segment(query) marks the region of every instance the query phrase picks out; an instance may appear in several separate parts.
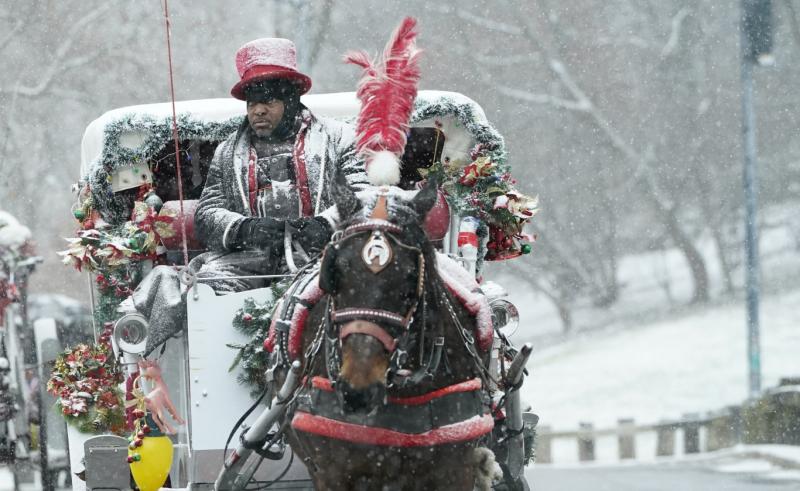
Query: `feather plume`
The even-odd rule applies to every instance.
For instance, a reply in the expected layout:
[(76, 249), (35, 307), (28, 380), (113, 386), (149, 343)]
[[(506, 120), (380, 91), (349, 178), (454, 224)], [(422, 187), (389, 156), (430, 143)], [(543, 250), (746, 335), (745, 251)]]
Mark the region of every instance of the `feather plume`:
[[(357, 150), (366, 160), (368, 174), (371, 180), (385, 181), (396, 176), (399, 181), (399, 159), (405, 148), (410, 116), (417, 93), (417, 86), (420, 76), (418, 57), (421, 51), (416, 48), (416, 19), (407, 16), (395, 31), (381, 56), (373, 60), (363, 51), (346, 53), (344, 61), (364, 68), (358, 85), (357, 96), (362, 104), (357, 123)], [(387, 150), (396, 156), (398, 172), (385, 172), (385, 167), (379, 174), (384, 177), (374, 177), (370, 171), (370, 164), (376, 154)], [(397, 184), (397, 182), (373, 182), (373, 184)], [(380, 159), (385, 161), (385, 153)]]

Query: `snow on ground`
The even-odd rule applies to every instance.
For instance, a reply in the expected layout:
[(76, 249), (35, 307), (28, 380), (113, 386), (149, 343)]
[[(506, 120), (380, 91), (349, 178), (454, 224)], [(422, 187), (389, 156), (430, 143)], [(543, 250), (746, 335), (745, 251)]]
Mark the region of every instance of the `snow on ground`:
[[(740, 403), (747, 397), (746, 330), (743, 307), (737, 303), (691, 313), (679, 318), (667, 320), (634, 329), (622, 329), (599, 336), (584, 336), (562, 344), (535, 351), (529, 366), (531, 373), (522, 390), (541, 418), (540, 424), (563, 430), (576, 429), (579, 422), (590, 422), (601, 428), (616, 426), (617, 418), (634, 417), (637, 423), (653, 423), (665, 418), (678, 418), (685, 413), (709, 411)], [(763, 298), (761, 332), (763, 387), (775, 386), (780, 377), (800, 375), (800, 290)]]

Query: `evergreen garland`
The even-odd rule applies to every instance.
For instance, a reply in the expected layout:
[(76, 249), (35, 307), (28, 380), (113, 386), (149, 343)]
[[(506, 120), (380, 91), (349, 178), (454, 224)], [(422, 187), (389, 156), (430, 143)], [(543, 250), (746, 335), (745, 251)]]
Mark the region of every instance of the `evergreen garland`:
[[(116, 196), (111, 187), (112, 175), (119, 168), (142, 162), (147, 162), (173, 141), (172, 132), (172, 117), (166, 117), (158, 119), (148, 115), (128, 114), (106, 124), (104, 128), (104, 140), (102, 155), (91, 164), (88, 174), (84, 176), (81, 185), (88, 184), (97, 210), (101, 212), (104, 219), (112, 224), (119, 224), (128, 219), (128, 202), (121, 196)], [(244, 116), (235, 117), (223, 122), (198, 121), (189, 114), (180, 114), (177, 119), (178, 135), (179, 140), (194, 140), (214, 142), (221, 142), (242, 125)], [(126, 132), (140, 135), (145, 139), (137, 148), (130, 148), (121, 144), (120, 139)]]
[(262, 303), (250, 298), (245, 299), (243, 306), (236, 313), (232, 322), (234, 329), (248, 337), (249, 341), (244, 344), (226, 344), (230, 348), (237, 349), (238, 353), (228, 371), (233, 371), (236, 367), (241, 365), (242, 371), (237, 378), (237, 382), (248, 387), (250, 391), (250, 395), (255, 398), (266, 390), (266, 372), (269, 367), (269, 354), (264, 348), (263, 343), (267, 339), (274, 309), (277, 302), (289, 285), (285, 283), (279, 283), (272, 286), (273, 296)]
[(412, 126), (423, 121), (450, 116), (460, 123), (475, 140), (479, 144), (491, 150), (491, 158), (500, 165), (503, 171), (507, 172), (505, 141), (500, 134), (482, 115), (478, 118), (477, 107), (475, 102), (465, 97), (458, 100), (454, 97), (445, 95), (432, 100), (418, 98), (415, 102), (415, 108), (410, 120)]

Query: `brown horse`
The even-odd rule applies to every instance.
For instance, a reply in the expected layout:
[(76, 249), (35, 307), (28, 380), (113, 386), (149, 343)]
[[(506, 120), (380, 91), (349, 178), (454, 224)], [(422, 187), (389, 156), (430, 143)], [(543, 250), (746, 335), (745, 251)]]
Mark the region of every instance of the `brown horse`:
[(339, 212), (346, 221), (346, 229), (327, 247), (320, 267), (319, 286), (325, 293), (311, 310), (302, 338), (305, 381), (290, 415), (291, 427), (287, 434), (290, 445), (306, 465), (318, 490), (376, 489), (407, 490), (431, 489), (466, 490), (489, 487), (479, 476), (490, 474), (494, 465), (491, 453), (478, 446), (490, 435), (494, 423), (486, 393), (488, 354), (477, 346), (473, 333), (477, 322), (444, 286), (437, 273), (435, 250), (421, 226), (437, 195), (436, 185), (425, 186), (412, 200), (402, 200), (384, 188), (362, 201), (344, 183), (338, 182), (334, 191)]

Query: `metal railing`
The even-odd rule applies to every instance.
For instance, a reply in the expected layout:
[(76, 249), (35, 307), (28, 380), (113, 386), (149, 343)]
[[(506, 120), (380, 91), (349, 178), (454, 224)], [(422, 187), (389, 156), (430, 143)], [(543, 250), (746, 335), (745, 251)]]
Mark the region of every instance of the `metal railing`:
[[(738, 406), (729, 406), (717, 411), (704, 414), (688, 413), (676, 420), (664, 421), (653, 424), (637, 424), (630, 418), (619, 419), (616, 427), (596, 429), (590, 422), (580, 422), (578, 430), (564, 431), (553, 431), (549, 426), (540, 424), (537, 430), (536, 463), (554, 463), (553, 442), (567, 440), (577, 444), (577, 462), (591, 462), (597, 460), (598, 441), (602, 439), (607, 443), (609, 438), (616, 441), (616, 458), (621, 461), (694, 454), (713, 451), (732, 447), (739, 443), (756, 444), (775, 443), (800, 445), (800, 378), (783, 378), (777, 387), (764, 391), (759, 398), (749, 400)], [(644, 443), (645, 439), (649, 444), (645, 450)], [(655, 437), (654, 455), (652, 441)]]

